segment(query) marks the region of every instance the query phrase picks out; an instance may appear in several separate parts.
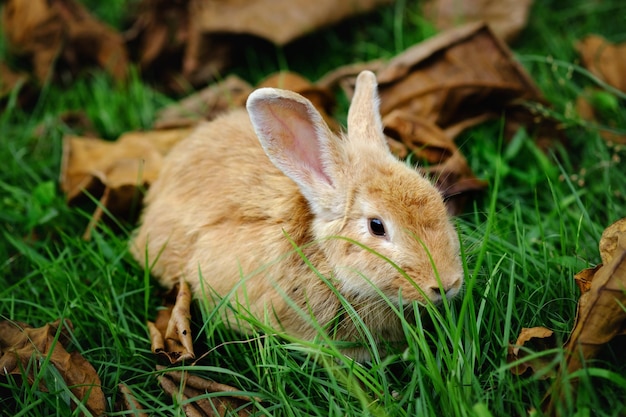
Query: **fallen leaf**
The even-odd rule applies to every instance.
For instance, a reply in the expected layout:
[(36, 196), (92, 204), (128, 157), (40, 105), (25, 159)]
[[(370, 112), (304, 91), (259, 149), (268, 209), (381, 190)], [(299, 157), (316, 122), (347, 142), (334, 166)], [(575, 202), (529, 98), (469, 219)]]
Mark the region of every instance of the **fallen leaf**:
[(581, 293), (581, 295), (589, 291), (591, 287), (592, 282), (595, 275), (602, 266), (602, 264), (600, 264), (595, 267), (591, 268), (587, 268), (578, 272), (574, 277), (576, 283)]
[(33, 100), (35, 96), (35, 92), (32, 84), (32, 80), (28, 73), (13, 70), (5, 63), (0, 61), (0, 109), (2, 109), (12, 93), (17, 89), (20, 89), (18, 94), (17, 101), (20, 106), (23, 106), (24, 104)]
[(141, 199), (141, 189), (151, 183), (157, 178), (163, 158), (172, 146), (191, 132), (193, 128), (181, 128), (139, 132), (130, 132), (123, 135), (115, 142), (111, 142), (93, 138), (70, 136), (64, 137), (60, 182), (69, 204), (78, 202), (80, 197), (90, 195), (101, 201), (97, 208), (84, 236), (88, 239), (91, 228), (100, 220), (104, 208), (116, 215), (124, 214), (128, 218), (128, 212), (134, 207), (139, 208)]
[(122, 398), (116, 405), (116, 411), (130, 411), (133, 416), (140, 417), (148, 417), (148, 413), (144, 412), (143, 409), (130, 389), (126, 384), (120, 383), (118, 386), (119, 393)]
[(183, 279), (164, 299), (164, 308), (160, 309), (157, 315), (155, 322), (148, 322), (148, 325), (153, 353), (164, 356), (172, 363), (176, 363), (195, 358), (189, 321), (190, 317), (191, 292), (189, 286)]
[[(624, 218), (615, 222), (604, 230), (600, 240), (599, 247), (600, 255), (603, 263), (606, 264), (610, 263), (615, 255), (618, 254), (620, 243), (620, 239), (623, 239), (623, 236), (626, 236), (626, 218)], [(623, 240), (621, 244), (623, 248)]]
[[(566, 355), (566, 366), (560, 371), (561, 375), (565, 373), (569, 375), (582, 368), (583, 364), (594, 358), (605, 345), (617, 336), (626, 334), (626, 217), (609, 226), (604, 232), (599, 246), (607, 262), (596, 270), (592, 277), (587, 276), (591, 281), (589, 288), (579, 299), (575, 324), (568, 340), (564, 347)], [(576, 380), (572, 381), (568, 384), (563, 384), (563, 376), (558, 376), (555, 380), (546, 397), (544, 408), (546, 414), (551, 415), (556, 400), (567, 395), (571, 396), (576, 388)]]
[(616, 44), (612, 44), (602, 37), (597, 35), (590, 35), (576, 43), (576, 47), (581, 57), (583, 65), (593, 74), (601, 80), (626, 93), (626, 43)]
[(423, 6), (423, 12), (426, 19), (433, 21), (438, 29), (445, 30), (464, 24), (472, 22), (485, 22), (498, 37), (509, 43), (516, 39), (521, 31), (525, 28), (533, 0), (427, 0)]
[(7, 0), (2, 10), (2, 28), (10, 51), (15, 54), (29, 58), (32, 62), (35, 78), (41, 83), (46, 82), (53, 72), (56, 60), (61, 59), (67, 66), (75, 71), (83, 67), (86, 63), (95, 62), (118, 80), (123, 81), (127, 76), (128, 57), (122, 36), (111, 28), (94, 18), (81, 4), (74, 0)]
[(253, 89), (251, 85), (235, 75), (230, 75), (222, 81), (211, 85), (181, 100), (162, 109), (158, 112), (154, 127), (160, 129), (176, 127), (191, 126), (195, 125), (199, 120), (212, 120), (218, 115), (231, 109), (243, 106), (247, 97)]
[[(27, 324), (19, 322), (7, 321), (0, 322), (0, 367), (2, 371), (1, 378), (11, 375), (20, 378), (24, 376), (30, 386), (35, 382), (34, 371), (29, 363), (35, 358), (37, 363), (49, 357), (50, 364), (54, 366), (74, 395), (81, 400), (93, 415), (102, 415), (106, 409), (105, 399), (101, 386), (101, 381), (92, 365), (77, 352), (68, 353), (64, 346), (70, 343), (71, 338), (69, 333), (72, 329), (71, 321), (67, 320), (63, 322), (59, 320), (39, 328), (33, 328)], [(39, 389), (47, 391), (44, 378), (39, 382)], [(30, 370), (29, 375), (24, 375), (25, 370)], [(54, 337), (60, 332), (57, 342)]]
[(621, 116), (618, 111), (607, 111), (602, 109), (600, 103), (596, 102), (592, 99), (595, 94), (605, 94), (600, 90), (594, 90), (586, 89), (583, 93), (576, 98), (576, 111), (583, 120), (594, 122), (597, 126), (599, 135), (606, 141), (610, 143), (626, 144), (626, 134), (621, 126)]
[[(158, 376), (159, 383), (164, 391), (174, 398), (179, 398), (177, 402), (183, 402), (182, 406), (186, 416), (218, 416), (231, 415), (234, 411), (239, 417), (248, 416), (253, 413), (252, 402), (261, 400), (235, 394), (220, 396), (197, 398), (208, 392), (213, 393), (234, 393), (240, 391), (234, 387), (192, 375), (185, 371), (169, 371)], [(158, 366), (157, 370), (162, 372), (166, 368)], [(182, 386), (182, 394), (180, 391)]]
[(337, 2), (333, 0), (323, 0), (315, 2), (300, 0), (226, 0), (217, 2), (210, 0), (180, 0), (176, 2), (165, 0), (144, 0), (138, 4), (134, 26), (127, 35), (131, 49), (136, 49), (140, 66), (145, 74), (156, 73), (168, 90), (178, 92), (188, 91), (190, 86), (198, 86), (218, 78), (230, 64), (240, 48), (240, 42), (249, 41), (250, 36), (261, 38), (279, 45), (283, 45), (324, 26), (331, 25), (356, 14), (368, 12), (381, 5), (390, 3), (394, 0), (356, 0), (348, 2)]
[(393, 0), (353, 0), (346, 2), (338, 2), (334, 0), (318, 0), (314, 2), (303, 0), (231, 0), (218, 2), (206, 0), (191, 0), (192, 19), (199, 31), (205, 34), (220, 33), (245, 34), (257, 36), (268, 40), (278, 45), (284, 45), (295, 39), (322, 27), (331, 25), (354, 15), (370, 11), (379, 6), (391, 3)]
[(467, 120), (481, 122), (487, 118), (500, 117), (506, 107), (520, 100), (544, 101), (541, 93), (522, 67), (513, 58), (509, 49), (491, 33), (486, 25), (478, 23), (466, 25), (443, 33), (410, 48), (390, 61), (387, 66), (377, 73), (381, 102), (381, 114), (388, 114), (391, 110), (404, 109), (435, 123), (446, 131), (458, 132), (457, 123), (467, 129)]
[[(534, 327), (532, 328), (523, 328), (520, 333), (517, 340), (514, 345), (509, 345), (507, 357), (507, 363), (513, 363), (519, 361), (529, 356), (527, 351), (537, 352), (541, 352), (549, 349), (555, 347), (555, 340), (553, 331), (543, 327)], [(554, 375), (550, 365), (553, 359), (552, 355), (548, 356), (533, 356), (526, 360), (511, 367), (511, 372), (517, 375), (523, 375), (530, 371), (534, 374), (541, 374), (541, 379), (545, 379)]]
[(578, 305), (576, 323), (565, 346), (568, 352), (567, 371), (571, 373), (582, 367), (583, 362), (594, 357), (601, 347), (618, 335), (623, 334), (626, 328), (626, 254), (626, 217), (615, 223), (604, 231), (599, 247), (604, 248), (604, 258), (608, 260), (594, 275), (589, 290), (581, 296)]
[[(230, 75), (222, 81), (209, 86), (161, 110), (157, 116), (155, 128), (166, 128), (195, 125), (199, 120), (212, 120), (218, 115), (234, 108), (243, 107), (249, 94), (253, 91), (253, 87), (235, 75)], [(332, 130), (337, 132), (340, 128), (336, 120), (331, 116), (335, 103), (334, 96), (330, 89), (315, 84), (296, 73), (284, 71), (272, 74), (258, 84), (255, 88), (269, 87), (285, 89), (299, 93), (311, 101), (318, 110)]]

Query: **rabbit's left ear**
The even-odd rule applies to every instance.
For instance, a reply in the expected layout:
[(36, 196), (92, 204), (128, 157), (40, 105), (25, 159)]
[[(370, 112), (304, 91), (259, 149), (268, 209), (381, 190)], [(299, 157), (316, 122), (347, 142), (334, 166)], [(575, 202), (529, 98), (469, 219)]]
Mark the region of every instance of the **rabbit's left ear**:
[(309, 101), (296, 93), (284, 90), (269, 88), (263, 88), (254, 91), (248, 98), (246, 106), (254, 129), (267, 155), (274, 164), (297, 184), (313, 208), (318, 207), (336, 187), (335, 175), (337, 162), (337, 151), (333, 135), (319, 113)]
[(351, 141), (368, 144), (389, 149), (383, 131), (383, 127), (379, 109), (379, 100), (376, 77), (371, 71), (362, 71), (357, 78), (355, 92), (349, 110), (347, 123), (348, 125), (348, 136)]

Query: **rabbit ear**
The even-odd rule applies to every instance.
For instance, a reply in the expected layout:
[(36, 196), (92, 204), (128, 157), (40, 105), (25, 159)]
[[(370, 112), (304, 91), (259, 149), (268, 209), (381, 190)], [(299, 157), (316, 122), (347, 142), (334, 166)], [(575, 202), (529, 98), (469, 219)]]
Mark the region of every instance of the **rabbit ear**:
[(289, 91), (270, 88), (256, 89), (249, 97), (246, 105), (253, 127), (267, 155), (273, 163), (299, 186), (303, 194), (312, 205), (319, 204), (320, 200), (335, 188), (331, 168), (334, 164), (332, 144), (333, 136), (320, 114), (308, 100), (297, 94)]
[(348, 133), (350, 138), (359, 142), (371, 144), (377, 146), (382, 146), (386, 149), (389, 149), (383, 133), (383, 127), (379, 110), (379, 99), (377, 91), (377, 85), (376, 76), (370, 71), (362, 71), (357, 78), (356, 83), (355, 91), (349, 111), (348, 116)]

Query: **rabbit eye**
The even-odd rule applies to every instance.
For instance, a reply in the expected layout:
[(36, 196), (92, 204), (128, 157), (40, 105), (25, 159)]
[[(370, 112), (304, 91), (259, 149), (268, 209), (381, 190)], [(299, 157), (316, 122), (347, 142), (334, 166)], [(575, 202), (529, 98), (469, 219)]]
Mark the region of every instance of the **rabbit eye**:
[(386, 236), (386, 232), (384, 224), (381, 219), (376, 218), (372, 218), (370, 219), (369, 220), (369, 229), (370, 233), (376, 236), (382, 237)]

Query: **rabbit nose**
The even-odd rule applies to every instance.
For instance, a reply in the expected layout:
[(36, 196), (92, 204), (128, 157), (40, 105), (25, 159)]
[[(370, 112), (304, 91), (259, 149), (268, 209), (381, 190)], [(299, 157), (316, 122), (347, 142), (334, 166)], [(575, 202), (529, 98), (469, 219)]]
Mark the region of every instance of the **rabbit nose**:
[[(443, 287), (443, 296), (448, 299), (452, 298), (457, 294), (459, 286), (459, 278), (450, 285)], [(438, 302), (442, 300), (442, 289), (437, 285), (430, 287), (431, 293), (431, 298), (434, 302)]]

